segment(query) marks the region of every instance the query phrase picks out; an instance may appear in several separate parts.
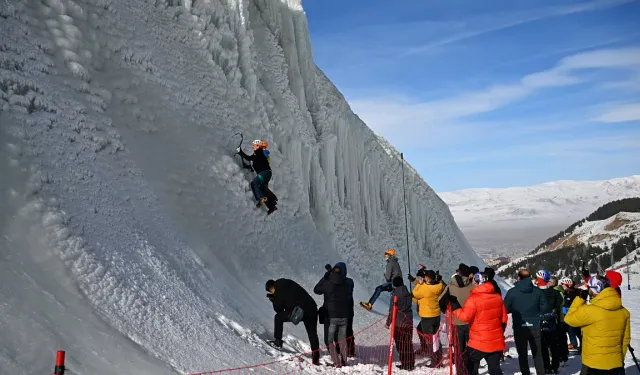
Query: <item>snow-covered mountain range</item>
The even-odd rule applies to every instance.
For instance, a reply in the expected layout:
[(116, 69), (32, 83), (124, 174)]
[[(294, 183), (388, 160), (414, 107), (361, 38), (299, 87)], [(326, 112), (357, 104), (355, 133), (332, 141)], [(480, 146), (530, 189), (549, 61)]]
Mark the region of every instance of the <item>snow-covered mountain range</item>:
[(555, 221), (574, 221), (586, 216), (600, 206), (606, 203), (617, 199), (640, 196), (640, 175), (626, 177), (600, 181), (581, 181), (567, 180), (550, 182), (532, 186), (494, 189), (468, 189), (451, 192), (440, 193), (441, 198), (448, 204), (457, 222), (461, 225), (470, 225), (474, 223), (481, 223), (523, 220), (528, 221), (548, 220)]
[[(324, 272), (324, 264), (345, 260), (356, 283), (356, 299), (364, 300), (383, 277), (383, 250), (396, 247), (404, 273), (408, 273), (400, 157), (390, 144), (382, 141), (353, 113), (344, 98), (313, 61), (306, 18), (299, 0), (131, 0), (114, 2), (101, 0), (0, 1), (0, 335), (0, 374), (50, 374), (53, 350), (67, 349), (68, 368), (79, 374), (162, 374), (219, 369), (274, 360), (272, 352), (255, 343), (272, 336), (273, 312), (263, 287), (268, 278), (291, 277), (310, 290)], [(412, 264), (425, 263), (449, 276), (460, 262), (484, 266), (454, 222), (447, 206), (412, 168), (407, 168), (408, 229)], [(279, 196), (279, 210), (270, 217), (256, 208), (248, 184), (252, 177), (234, 155), (240, 137), (268, 140), (274, 174), (270, 187)], [(373, 313), (357, 311), (356, 329), (380, 317)], [(303, 328), (288, 326), (285, 331), (306, 340)], [(386, 297), (375, 306), (383, 312)]]
[(585, 217), (600, 206), (614, 200), (630, 197), (640, 197), (640, 175), (600, 181), (574, 181), (570, 180), (551, 182), (533, 186), (494, 189), (490, 188), (468, 189), (451, 192), (439, 193), (440, 197), (447, 203), (458, 224), (475, 249), (488, 258), (500, 255), (516, 256), (521, 255), (531, 250), (545, 239), (563, 229), (573, 222)]

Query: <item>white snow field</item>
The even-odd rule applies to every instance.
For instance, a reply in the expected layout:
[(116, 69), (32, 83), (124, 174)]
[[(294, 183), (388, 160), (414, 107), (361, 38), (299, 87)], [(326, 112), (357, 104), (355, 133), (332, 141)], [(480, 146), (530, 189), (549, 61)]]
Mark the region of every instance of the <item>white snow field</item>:
[[(0, 5), (0, 339), (0, 374), (50, 374), (56, 349), (66, 350), (69, 374), (171, 374), (220, 369), (270, 361), (276, 356), (259, 339), (272, 338), (273, 311), (263, 289), (267, 278), (291, 277), (310, 290), (324, 272), (324, 264), (345, 260), (356, 283), (356, 299), (365, 300), (382, 278), (384, 248), (395, 247), (407, 273), (400, 155), (353, 114), (344, 98), (313, 62), (306, 17), (298, 0), (126, 0), (1, 0)], [(450, 276), (459, 262), (484, 266), (457, 227), (446, 205), (412, 168), (407, 168), (407, 199), (412, 266), (421, 262)], [(268, 140), (274, 174), (270, 187), (279, 196), (279, 210), (271, 216), (256, 208), (248, 185), (252, 176), (234, 156), (240, 131), (248, 141), (257, 138)], [(381, 316), (357, 310), (355, 329), (363, 328)], [(285, 332), (307, 342), (303, 327), (285, 326)], [(384, 294), (374, 309), (384, 313), (387, 298)]]

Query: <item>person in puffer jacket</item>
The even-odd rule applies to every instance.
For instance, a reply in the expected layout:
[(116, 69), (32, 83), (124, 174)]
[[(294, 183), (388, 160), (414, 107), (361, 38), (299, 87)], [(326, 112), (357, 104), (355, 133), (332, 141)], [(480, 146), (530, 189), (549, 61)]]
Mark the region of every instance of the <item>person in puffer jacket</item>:
[(405, 287), (401, 276), (393, 278), (392, 284), (394, 288), (391, 293), (391, 300), (389, 312), (385, 327), (390, 328), (392, 321), (392, 314), (394, 303), (394, 297), (398, 297), (397, 305), (398, 309), (396, 317), (396, 323), (394, 333), (395, 345), (400, 357), (401, 363), (398, 367), (402, 370), (412, 371), (415, 367), (415, 355), (413, 349), (412, 339), (413, 327), (413, 321), (412, 300), (411, 295), (406, 286)]
[(586, 296), (582, 295), (575, 298), (565, 317), (565, 322), (572, 327), (581, 328), (583, 337), (582, 350), (582, 364), (581, 375), (616, 375), (624, 372), (624, 361), (630, 342), (630, 312), (622, 306), (622, 302), (616, 290), (607, 285), (607, 280), (600, 276), (591, 276), (588, 283), (588, 293), (590, 297), (590, 304), (586, 304)]
[(474, 277), (475, 288), (473, 288), (463, 307), (454, 311), (454, 316), (463, 321), (469, 322), (470, 328), (468, 347), (467, 371), (469, 375), (478, 375), (481, 360), (486, 359), (489, 375), (503, 375), (500, 365), (501, 356), (505, 348), (504, 330), (508, 321), (507, 310), (500, 295), (496, 293), (493, 285), (488, 280), (487, 276), (479, 272)]
[(432, 270), (426, 270), (420, 269), (417, 273), (415, 279), (411, 277), (409, 278), (416, 285), (412, 293), (414, 302), (418, 305), (418, 310), (421, 320), (417, 328), (421, 344), (421, 348), (417, 353), (428, 355), (431, 359), (431, 366), (433, 367), (440, 363), (441, 358), (441, 354), (439, 350), (434, 353), (435, 340), (439, 339), (437, 333), (440, 326), (440, 318), (441, 312), (439, 304), (439, 298), (445, 287), (441, 280), (436, 282), (436, 273)]

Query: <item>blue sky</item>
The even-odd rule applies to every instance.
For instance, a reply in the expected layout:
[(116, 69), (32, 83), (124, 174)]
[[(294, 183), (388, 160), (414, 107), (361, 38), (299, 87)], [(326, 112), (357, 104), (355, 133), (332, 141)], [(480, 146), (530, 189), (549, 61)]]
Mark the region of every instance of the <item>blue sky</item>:
[(437, 191), (448, 191), (466, 188), (523, 186), (561, 179), (594, 180), (640, 174), (640, 0), (593, 0), (581, 1), (559, 0), (405, 0), (398, 2), (378, 0), (304, 0), (303, 5), (308, 18), (315, 61), (346, 97), (352, 108), (370, 127), (390, 141)]

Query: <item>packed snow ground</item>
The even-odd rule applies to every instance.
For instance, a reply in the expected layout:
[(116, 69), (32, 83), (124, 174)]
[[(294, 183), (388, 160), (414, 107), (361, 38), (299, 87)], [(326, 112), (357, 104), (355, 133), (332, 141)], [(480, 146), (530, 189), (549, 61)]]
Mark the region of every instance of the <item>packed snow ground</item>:
[[(384, 273), (382, 254), (386, 247), (395, 247), (407, 272), (401, 168), (399, 155), (354, 115), (343, 97), (313, 62), (306, 18), (298, 0), (207, 0), (203, 1), (135, 0), (116, 2), (101, 0), (0, 1), (0, 338), (0, 373), (49, 374), (56, 349), (67, 350), (67, 365), (75, 374), (170, 374), (224, 368), (273, 360), (272, 354), (250, 344), (246, 336), (226, 323), (230, 321), (264, 339), (272, 336), (272, 308), (264, 293), (267, 278), (290, 277), (310, 290), (324, 272), (324, 264), (345, 260), (356, 283), (356, 298), (365, 300)], [(450, 275), (459, 262), (483, 265), (453, 221), (446, 205), (411, 168), (406, 168), (411, 264), (423, 263)], [(243, 131), (245, 138), (269, 140), (274, 177), (270, 185), (279, 198), (279, 209), (272, 217), (255, 208), (248, 186), (251, 176), (233, 155), (238, 139), (234, 134)], [(356, 328), (367, 325), (379, 315), (357, 311)], [(302, 327), (286, 331), (306, 340)]]

